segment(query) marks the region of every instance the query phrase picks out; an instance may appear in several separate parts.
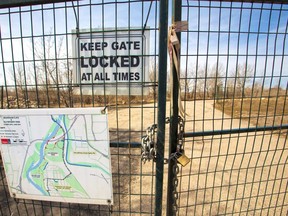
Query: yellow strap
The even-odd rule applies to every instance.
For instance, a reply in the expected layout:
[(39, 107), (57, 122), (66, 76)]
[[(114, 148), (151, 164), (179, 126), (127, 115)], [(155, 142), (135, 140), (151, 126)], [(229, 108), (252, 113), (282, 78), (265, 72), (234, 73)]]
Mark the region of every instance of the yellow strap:
[(179, 114), (183, 119), (185, 114), (186, 115), (187, 115), (183, 107), (181, 98), (181, 94), (180, 75), (180, 51), (180, 43), (172, 45), (171, 40), (170, 40), (172, 35), (177, 33), (175, 31), (175, 30), (172, 25), (172, 27), (169, 28), (168, 43), (168, 48), (170, 59), (170, 71), (171, 69), (170, 78), (170, 82), (171, 90), (170, 88), (171, 94), (171, 102), (173, 105), (173, 77), (172, 73), (173, 67), (173, 63), (176, 70), (177, 77), (178, 83), (178, 104)]

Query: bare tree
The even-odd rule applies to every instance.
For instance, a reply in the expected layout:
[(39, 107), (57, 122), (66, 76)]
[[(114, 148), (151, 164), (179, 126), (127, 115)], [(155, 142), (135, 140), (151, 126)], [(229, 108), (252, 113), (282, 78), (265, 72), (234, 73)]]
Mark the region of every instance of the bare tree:
[(180, 87), (183, 94), (184, 92), (185, 99), (190, 99), (194, 97), (195, 91), (196, 90), (195, 83), (196, 78), (195, 75), (196, 73), (194, 67), (190, 65), (190, 66), (187, 67), (186, 70), (181, 70), (180, 75)]
[(206, 76), (205, 69), (198, 65), (197, 69), (196, 67), (195, 79), (193, 84), (194, 88), (194, 97), (197, 98), (202, 98), (204, 97), (205, 89), (205, 84)]
[(192, 66), (188, 66), (188, 67), (185, 72), (182, 70), (180, 74), (180, 82), (181, 90), (184, 91), (189, 98), (193, 91), (195, 91), (194, 80), (196, 79), (195, 75), (195, 71)]
[(252, 88), (253, 93), (252, 97), (253, 96), (259, 97), (262, 91), (262, 86), (263, 80), (262, 78), (254, 82)]
[(224, 72), (223, 65), (219, 63), (215, 63), (211, 68), (208, 68), (208, 70), (206, 74), (206, 80), (205, 91), (207, 95), (208, 98), (215, 97), (218, 89), (218, 90), (222, 88), (221, 86), (223, 86), (223, 74)]
[(71, 99), (73, 94), (72, 81), (72, 62), (68, 58), (68, 53), (65, 53), (66, 47), (63, 42), (65, 38), (61, 37), (56, 39), (51, 35), (49, 35), (34, 41), (34, 48), (35, 58), (37, 61), (36, 67), (37, 71), (37, 80), (44, 85), (47, 93), (52, 92), (57, 95), (59, 102), (64, 103), (66, 107), (72, 106)]
[(150, 93), (151, 95), (152, 93), (154, 99), (155, 98), (157, 97), (157, 87), (156, 83), (158, 82), (158, 70), (159, 68), (157, 62), (154, 62), (154, 61), (150, 63), (149, 76), (149, 81), (151, 82)]
[(252, 66), (248, 65), (245, 63), (242, 64), (238, 64), (236, 68), (236, 70), (233, 74), (233, 75), (235, 78), (235, 82), (236, 86), (235, 87), (237, 92), (236, 93), (240, 92), (241, 97), (245, 97), (245, 86), (250, 83), (251, 77), (254, 73), (254, 68), (253, 70)]
[[(9, 73), (11, 81), (16, 85), (15, 94), (16, 92), (17, 96), (18, 100), (23, 101), (27, 107), (29, 104), (28, 95), (29, 87), (29, 83), (31, 83), (32, 77), (31, 73), (30, 72), (25, 70), (23, 65), (22, 64), (18, 62), (12, 69), (12, 66)], [(23, 105), (24, 107), (24, 104), (21, 103), (21, 107)]]

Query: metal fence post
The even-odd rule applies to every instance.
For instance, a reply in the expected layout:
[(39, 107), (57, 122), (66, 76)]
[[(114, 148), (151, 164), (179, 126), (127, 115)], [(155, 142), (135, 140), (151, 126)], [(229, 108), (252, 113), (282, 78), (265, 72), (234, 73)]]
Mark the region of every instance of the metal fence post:
[(167, 80), (167, 45), (168, 23), (168, 1), (164, 0), (160, 0), (159, 33), (159, 59), (158, 78), (159, 82), (158, 87), (158, 117), (157, 121), (158, 125), (157, 130), (157, 146), (156, 169), (156, 183), (155, 206), (155, 216), (162, 216), (163, 186), (163, 180), (164, 158), (164, 147), (165, 135), (166, 99), (167, 82), (164, 81)]
[[(173, 77), (173, 95), (170, 96), (173, 97), (173, 104), (171, 104), (170, 128), (169, 141), (169, 155), (170, 157), (171, 153), (176, 152), (177, 145), (178, 123), (178, 111), (179, 113), (178, 106), (178, 91), (179, 85), (176, 70), (174, 66), (171, 72)], [(173, 180), (175, 173), (173, 173), (173, 166), (178, 162), (174, 160), (170, 160), (168, 166), (168, 175), (167, 196), (167, 216), (175, 215), (174, 214), (174, 209), (173, 211), (174, 206), (175, 198), (173, 194)], [(174, 23), (181, 20), (181, 1), (173, 0), (172, 5), (172, 23)], [(180, 39), (181, 35), (178, 31), (177, 36), (180, 43), (181, 37)]]

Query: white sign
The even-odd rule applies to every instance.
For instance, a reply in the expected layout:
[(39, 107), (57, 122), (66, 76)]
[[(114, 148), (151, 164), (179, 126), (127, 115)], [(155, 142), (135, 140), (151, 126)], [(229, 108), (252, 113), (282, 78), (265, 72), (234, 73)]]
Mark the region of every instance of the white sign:
[(107, 114), (101, 112), (101, 108), (80, 108), (74, 109), (39, 109), (17, 110), (0, 110), (0, 141), (1, 153), (10, 193), (14, 198), (78, 203), (97, 204), (108, 204), (108, 200), (113, 205), (113, 201), (111, 163)]
[(98, 32), (86, 32), (83, 30), (78, 34), (73, 34), (73, 38), (74, 68), (76, 68), (74, 76), (76, 84), (81, 84), (84, 89), (92, 91), (93, 88), (95, 94), (116, 95), (137, 95), (148, 94), (148, 87), (145, 88), (145, 82), (149, 82), (148, 68), (148, 56), (149, 34), (134, 30), (129, 31), (125, 30)]

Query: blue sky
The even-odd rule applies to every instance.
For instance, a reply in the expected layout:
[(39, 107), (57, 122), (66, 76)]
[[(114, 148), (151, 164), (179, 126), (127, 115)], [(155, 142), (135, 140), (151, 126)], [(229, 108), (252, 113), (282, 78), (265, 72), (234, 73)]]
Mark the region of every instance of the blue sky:
[[(224, 73), (231, 74), (238, 64), (242, 64), (246, 63), (255, 69), (256, 76), (279, 76), (282, 72), (283, 77), (280, 85), (286, 87), (288, 73), (286, 69), (288, 65), (287, 57), (288, 51), (287, 31), (288, 11), (288, 5), (255, 4), (247, 3), (211, 2), (185, 1), (186, 3), (182, 10), (182, 20), (189, 20), (189, 31), (186, 33), (182, 33), (182, 56), (189, 56), (182, 62), (184, 68), (188, 65), (193, 68), (197, 64), (203, 67), (210, 66), (216, 63), (224, 67)], [(266, 86), (270, 84), (269, 78), (266, 83)], [(272, 86), (276, 83), (275, 81)]]
[[(213, 65), (217, 62), (224, 66), (225, 70), (231, 73), (238, 63), (247, 63), (255, 68), (257, 75), (278, 75), (282, 72), (283, 77), (282, 81), (284, 86), (287, 81), (288, 72), (286, 70), (288, 66), (287, 56), (288, 52), (287, 28), (288, 16), (288, 6), (265, 4), (205, 2), (191, 1), (183, 1), (182, 19), (189, 21), (189, 32), (183, 32), (181, 45), (182, 55), (182, 68), (186, 70), (186, 65), (193, 68), (197, 64), (203, 67), (207, 65)], [(33, 48), (31, 43), (32, 27), (34, 40), (41, 40), (42, 34), (56, 34), (55, 40), (57, 45), (59, 38), (64, 38), (64, 56), (71, 57), (72, 42), (70, 36), (65, 36), (66, 31), (70, 34), (76, 26), (76, 21), (71, 1), (64, 9), (65, 3), (49, 4), (43, 6), (31, 6), (34, 12), (30, 13), (30, 7), (21, 7), (22, 30), (20, 27), (20, 17), (19, 8), (12, 8), (10, 18), (7, 9), (0, 10), (0, 21), (4, 62), (12, 61), (12, 53), (15, 61), (33, 60)], [(150, 1), (131, 1), (130, 4), (119, 1), (115, 5), (113, 1), (92, 1), (93, 5), (89, 5), (90, 1), (79, 1), (79, 7), (75, 4), (79, 20), (79, 29), (96, 28), (118, 28), (139, 27), (143, 26), (150, 6)], [(159, 2), (153, 1), (147, 24), (151, 29), (150, 34), (150, 55), (158, 54), (158, 31), (153, 29), (158, 28)], [(0, 69), (0, 84), (3, 84), (3, 65)], [(11, 70), (12, 63), (5, 63), (5, 71)], [(21, 31), (24, 39), (20, 39)], [(171, 11), (171, 4), (170, 0), (169, 9)], [(100, 4), (105, 2), (104, 7)], [(2, 55), (0, 61), (3, 62)], [(171, 12), (169, 17), (171, 21)]]

